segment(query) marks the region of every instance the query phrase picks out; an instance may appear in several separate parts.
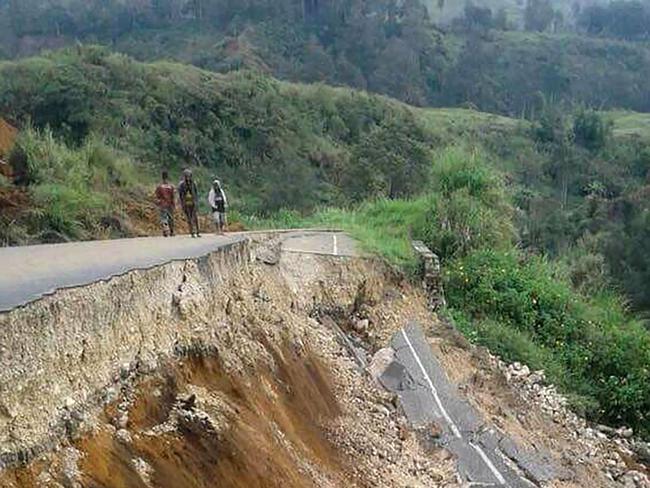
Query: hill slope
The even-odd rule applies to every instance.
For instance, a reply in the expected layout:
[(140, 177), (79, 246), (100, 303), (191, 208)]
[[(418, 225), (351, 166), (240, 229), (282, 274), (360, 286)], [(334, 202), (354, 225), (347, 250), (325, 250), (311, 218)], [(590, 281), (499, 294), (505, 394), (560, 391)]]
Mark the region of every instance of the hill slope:
[[(421, 237), (444, 259), (453, 313), (467, 335), (511, 360), (521, 360), (547, 371), (555, 383), (571, 394), (575, 405), (594, 419), (644, 429), (650, 397), (647, 360), (650, 349), (647, 333), (612, 290), (611, 279), (616, 279), (642, 309), (649, 298), (641, 284), (647, 278), (647, 209), (644, 184), (650, 165), (646, 143), (624, 134), (617, 139), (600, 113), (581, 111), (574, 114), (547, 112), (534, 124), (467, 110), (417, 109), (380, 96), (321, 85), (295, 85), (245, 71), (221, 75), (184, 65), (162, 62), (147, 64), (95, 47), (69, 49), (42, 57), (0, 64), (0, 113), (23, 130), (10, 160), (21, 162), (28, 171), (19, 186), (3, 184), (3, 190), (21, 194), (20, 207), (0, 206), (0, 232), (5, 243), (62, 240), (156, 232), (156, 216), (150, 198), (158, 170), (167, 166), (175, 177), (185, 165), (195, 169), (202, 196), (214, 175), (223, 179), (239, 217), (256, 223), (251, 216), (276, 217), (281, 224), (302, 223), (304, 215), (324, 206), (344, 207), (310, 216), (310, 222), (342, 225), (407, 269), (412, 262), (407, 239)], [(629, 114), (620, 118), (622, 127), (630, 126)], [(147, 221), (149, 229), (137, 230)]]
[[(644, 137), (631, 137), (630, 130), (643, 115), (615, 112), (613, 140), (603, 125), (603, 139), (594, 147), (573, 143), (568, 153), (545, 133), (566, 133), (569, 139), (576, 139), (575, 127), (599, 127), (600, 119), (594, 114), (553, 116), (535, 124), (464, 109), (415, 109), (391, 99), (342, 88), (284, 83), (262, 75), (244, 72), (221, 75), (182, 65), (160, 62), (147, 65), (96, 47), (70, 49), (42, 57), (0, 64), (0, 113), (23, 129), (13, 161), (28, 170), (20, 188), (5, 187), (3, 202), (23, 202), (5, 205), (0, 223), (3, 242), (12, 243), (151, 233), (157, 230), (150, 195), (160, 169), (170, 169), (175, 178), (186, 165), (195, 168), (202, 193), (216, 175), (225, 181), (235, 210), (244, 215), (269, 215), (283, 208), (304, 213), (325, 206), (352, 206), (367, 199), (409, 197), (429, 190), (431, 161), (438, 161), (441, 148), (456, 144), (485, 149), (494, 165), (507, 173), (512, 183), (509, 190), (521, 213), (517, 224), (522, 245), (560, 256), (586, 238), (600, 255), (604, 253), (618, 277), (638, 303), (647, 303), (639, 284), (646, 272), (637, 264), (642, 253), (644, 179), (650, 165)], [(564, 166), (560, 154), (570, 154), (572, 165)], [(582, 128), (581, 139), (592, 133)], [(630, 242), (622, 251), (617, 243)]]
[[(394, 97), (415, 105), (436, 106), (472, 105), (482, 110), (518, 116), (537, 113), (545, 99), (569, 100), (599, 107), (650, 110), (650, 101), (643, 87), (650, 71), (650, 48), (646, 42), (632, 42), (562, 33), (557, 35), (495, 30), (477, 24), (447, 32), (435, 26), (422, 3), (412, 0), (399, 5), (381, 0), (324, 3), (314, 12), (303, 11), (299, 2), (284, 0), (271, 4), (256, 0), (236, 9), (229, 1), (191, 2), (176, 0), (162, 4), (85, 1), (31, 0), (22, 8), (10, 8), (8, 4), (0, 5), (0, 40), (7, 57), (33, 54), (44, 48), (55, 48), (83, 41), (104, 44), (145, 61), (171, 59), (221, 73), (251, 67), (284, 80), (327, 83), (365, 89)], [(522, 7), (514, 2), (505, 2), (514, 15), (520, 15)], [(454, 12), (460, 3), (447, 2), (442, 12)]]

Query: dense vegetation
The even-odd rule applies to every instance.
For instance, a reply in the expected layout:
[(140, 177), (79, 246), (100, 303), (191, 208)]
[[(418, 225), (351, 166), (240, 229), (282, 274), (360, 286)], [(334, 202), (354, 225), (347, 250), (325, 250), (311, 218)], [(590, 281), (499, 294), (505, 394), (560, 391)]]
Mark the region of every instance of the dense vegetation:
[[(196, 167), (203, 186), (215, 175), (226, 180), (234, 195), (247, 195), (237, 206), (241, 212), (265, 214), (286, 206), (306, 211), (321, 205), (342, 205), (372, 197), (397, 197), (413, 194), (424, 187), (429, 161), (427, 147), (432, 141), (411, 110), (400, 104), (374, 96), (316, 86), (287, 85), (260, 75), (241, 73), (221, 76), (183, 66), (165, 63), (144, 65), (100, 48), (62, 51), (51, 56), (0, 65), (0, 112), (17, 125), (35, 128), (24, 133), (12, 158), (28, 169), (22, 183), (36, 185), (40, 193), (53, 191), (46, 198), (77, 200), (78, 195), (61, 191), (54, 184), (88, 185), (93, 177), (95, 147), (108, 147), (116, 154), (127, 154), (149, 177), (143, 180), (152, 182), (154, 171), (165, 167), (179, 172), (184, 166)], [(79, 227), (75, 212), (58, 212), (48, 223), (60, 234)], [(101, 182), (119, 187), (123, 178), (110, 169), (113, 178)], [(69, 148), (52, 141), (52, 134)], [(58, 209), (48, 205), (47, 212)]]
[[(429, 10), (418, 0), (327, 1), (296, 0), (233, 2), (229, 0), (181, 0), (124, 2), (116, 0), (30, 0), (0, 2), (0, 57), (34, 53), (43, 47), (58, 47), (81, 41), (105, 44), (142, 60), (172, 59), (214, 71), (225, 72), (250, 67), (290, 81), (317, 82), (361, 88), (395, 97), (411, 104), (427, 106), (474, 106), (481, 110), (531, 118), (547, 98), (564, 99), (599, 107), (626, 108), (641, 111), (650, 110), (648, 91), (643, 88), (650, 72), (650, 51), (643, 32), (622, 32), (620, 25), (633, 26), (625, 20), (637, 14), (635, 25), (644, 25), (636, 1), (616, 2), (609, 7), (588, 6), (569, 10), (561, 1), (529, 0), (519, 7), (513, 2), (493, 0), (492, 8), (469, 3), (463, 11), (442, 2), (442, 11), (451, 10), (457, 15), (451, 25), (438, 26), (434, 23), (441, 6), (431, 5)], [(604, 25), (604, 18), (615, 25)]]

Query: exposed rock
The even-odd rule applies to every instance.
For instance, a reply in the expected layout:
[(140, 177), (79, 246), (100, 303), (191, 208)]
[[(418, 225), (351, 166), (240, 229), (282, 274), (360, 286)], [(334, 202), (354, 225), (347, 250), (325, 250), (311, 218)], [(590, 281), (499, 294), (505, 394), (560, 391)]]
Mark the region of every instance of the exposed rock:
[(153, 472), (152, 466), (147, 463), (144, 459), (137, 457), (133, 459), (132, 463), (135, 469), (139, 473), (140, 477), (145, 484), (150, 487), (152, 486), (151, 481), (151, 476)]
[(633, 431), (631, 428), (623, 427), (616, 430), (616, 435), (620, 437), (625, 439), (629, 439), (633, 437)]
[(278, 264), (280, 260), (281, 256), (281, 246), (279, 242), (275, 242), (262, 246), (256, 250), (256, 259), (261, 262), (267, 265), (273, 266)]
[(382, 348), (374, 354), (367, 369), (368, 373), (375, 381), (377, 385), (380, 385), (379, 379), (393, 361), (395, 351), (391, 348)]
[(128, 444), (132, 443), (132, 439), (131, 435), (126, 429), (122, 428), (123, 429), (119, 429), (115, 434), (115, 438), (121, 443), (124, 444)]
[(62, 450), (61, 456), (62, 462), (62, 469), (63, 485), (75, 488), (81, 488), (79, 466), (79, 462), (82, 457), (82, 453), (76, 449), (71, 447), (69, 447)]
[(599, 424), (594, 427), (597, 431), (606, 435), (606, 436), (613, 437), (617, 434), (616, 429), (613, 428), (605, 425), (604, 425)]
[(645, 463), (650, 464), (650, 443), (640, 441), (636, 441), (631, 444), (631, 449), (638, 457), (641, 461)]
[(353, 327), (355, 331), (361, 334), (363, 334), (367, 332), (369, 327), (369, 320), (367, 319), (361, 319), (353, 321)]
[(413, 241), (412, 246), (419, 257), (421, 261), (421, 265), (422, 285), (428, 297), (431, 310), (435, 312), (445, 307), (446, 303), (442, 281), (442, 276), (439, 257), (434, 253), (421, 241)]
[(557, 423), (573, 431), (574, 437), (588, 449), (588, 464), (601, 463), (602, 468), (610, 479), (620, 486), (632, 488), (650, 488), (645, 474), (635, 471), (629, 471), (628, 467), (619, 452), (631, 457), (635, 456), (641, 460), (650, 459), (650, 450), (642, 443), (632, 441), (633, 433), (632, 429), (623, 427), (618, 429), (603, 425), (588, 427), (585, 419), (581, 418), (569, 409), (567, 399), (557, 392), (556, 386), (545, 384), (546, 380), (543, 370), (531, 373), (528, 367), (518, 362), (508, 365), (497, 357), (490, 355), (491, 363), (502, 372), (506, 379), (522, 397), (536, 405)]

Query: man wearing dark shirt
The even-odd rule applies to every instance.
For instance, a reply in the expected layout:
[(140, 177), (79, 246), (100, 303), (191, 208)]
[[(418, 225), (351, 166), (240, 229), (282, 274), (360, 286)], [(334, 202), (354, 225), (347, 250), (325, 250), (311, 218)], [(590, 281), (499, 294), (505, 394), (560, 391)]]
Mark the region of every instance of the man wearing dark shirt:
[(192, 237), (200, 237), (200, 234), (198, 220), (198, 190), (193, 178), (191, 170), (187, 169), (183, 173), (183, 179), (179, 185), (178, 192), (181, 205), (185, 214)]
[(160, 217), (160, 221), (164, 238), (165, 237), (174, 236), (174, 222), (175, 194), (174, 186), (168, 182), (168, 171), (162, 171), (162, 183), (160, 183), (156, 189), (155, 195)]

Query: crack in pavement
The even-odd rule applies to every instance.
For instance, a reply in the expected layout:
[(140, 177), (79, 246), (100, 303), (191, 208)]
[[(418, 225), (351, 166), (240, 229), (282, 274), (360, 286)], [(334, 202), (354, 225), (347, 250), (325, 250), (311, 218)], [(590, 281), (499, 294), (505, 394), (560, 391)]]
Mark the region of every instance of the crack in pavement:
[(411, 424), (417, 427), (435, 424), (442, 428), (439, 444), (454, 454), (458, 460), (458, 470), (469, 486), (503, 486), (515, 488), (528, 488), (562, 476), (562, 470), (556, 466), (547, 454), (539, 450), (523, 451), (511, 439), (491, 426), (460, 394), (454, 385), (450, 382), (440, 364), (434, 356), (421, 328), (416, 323), (410, 323), (393, 337), (391, 345), (395, 352), (393, 361), (379, 379), (383, 386), (399, 396), (404, 411)]

